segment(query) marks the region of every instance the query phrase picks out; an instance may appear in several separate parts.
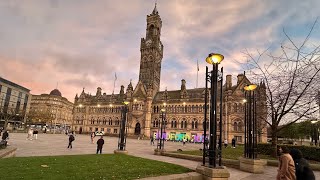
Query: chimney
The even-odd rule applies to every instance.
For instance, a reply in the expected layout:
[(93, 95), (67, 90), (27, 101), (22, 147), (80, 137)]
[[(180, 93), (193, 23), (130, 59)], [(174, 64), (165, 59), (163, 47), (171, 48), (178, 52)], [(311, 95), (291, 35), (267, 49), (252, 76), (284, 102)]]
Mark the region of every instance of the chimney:
[(244, 76), (243, 74), (239, 74), (237, 77), (237, 84), (238, 84), (243, 80)]
[(226, 78), (226, 88), (229, 89), (232, 87), (232, 75), (227, 75)]

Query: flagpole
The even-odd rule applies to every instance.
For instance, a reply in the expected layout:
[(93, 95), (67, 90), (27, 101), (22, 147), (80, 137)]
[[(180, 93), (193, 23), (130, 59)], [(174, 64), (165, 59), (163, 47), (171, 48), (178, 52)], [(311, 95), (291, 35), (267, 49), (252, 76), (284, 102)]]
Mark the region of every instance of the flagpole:
[(117, 78), (116, 71), (115, 73), (115, 77), (113, 89), (112, 95), (113, 93), (114, 95), (115, 85)]
[(197, 74), (196, 85), (196, 89), (198, 86), (198, 74), (199, 70), (198, 59), (197, 61)]

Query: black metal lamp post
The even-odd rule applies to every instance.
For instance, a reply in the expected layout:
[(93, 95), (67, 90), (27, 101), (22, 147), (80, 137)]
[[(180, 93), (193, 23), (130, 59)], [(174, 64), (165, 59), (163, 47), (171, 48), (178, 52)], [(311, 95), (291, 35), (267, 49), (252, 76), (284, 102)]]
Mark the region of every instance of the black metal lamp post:
[(248, 85), (244, 87), (245, 93), (245, 98), (246, 102), (245, 107), (245, 141), (244, 156), (245, 158), (256, 159), (257, 157), (257, 130), (256, 109), (256, 104), (255, 93), (254, 91), (257, 87), (257, 85), (253, 84), (252, 85)]
[(126, 106), (130, 103), (127, 101), (126, 102), (125, 100), (124, 105), (122, 108), (121, 120), (120, 129), (118, 144), (118, 150), (123, 151), (125, 151), (126, 145), (126, 133), (127, 135), (126, 124), (127, 118), (128, 106)]
[[(203, 165), (205, 165), (205, 157), (207, 156), (207, 152), (208, 152), (209, 156), (209, 167), (216, 167), (217, 149), (216, 150), (217, 138), (217, 97), (218, 75), (218, 66), (220, 63), (224, 58), (224, 56), (220, 54), (212, 53), (206, 58), (206, 62), (213, 65), (213, 69), (209, 74), (208, 69), (208, 67), (206, 67), (206, 83), (205, 98), (204, 131), (204, 137), (203, 160)], [(208, 86), (208, 82), (212, 83), (211, 84), (210, 91), (211, 89), (210, 115), (209, 136), (209, 148), (207, 151), (206, 143), (206, 135), (207, 127), (206, 129), (207, 113), (207, 106)], [(218, 154), (219, 160), (219, 166), (221, 166), (221, 159), (222, 127), (222, 123), (220, 123), (220, 127), (219, 148)], [(221, 87), (220, 100), (220, 122), (222, 122), (222, 118), (221, 114), (222, 112), (222, 87)], [(221, 77), (221, 86), (222, 86), (222, 75)], [(223, 68), (221, 68), (221, 73), (223, 72)]]
[(165, 117), (164, 118), (165, 109), (161, 109), (161, 125), (160, 136), (159, 140), (160, 138), (160, 150), (163, 149), (164, 149), (164, 143), (163, 134), (163, 130), (165, 130), (164, 123), (165, 125), (164, 121)]

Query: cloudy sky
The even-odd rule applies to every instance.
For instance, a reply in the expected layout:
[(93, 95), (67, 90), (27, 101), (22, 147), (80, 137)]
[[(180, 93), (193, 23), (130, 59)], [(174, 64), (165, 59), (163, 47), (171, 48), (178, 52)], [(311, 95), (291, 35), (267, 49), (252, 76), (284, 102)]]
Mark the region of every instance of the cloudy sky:
[[(11, 0), (9, 1), (0, 1), (0, 76), (30, 89), (32, 94), (50, 93), (58, 84), (58, 88), (66, 98), (73, 102), (76, 93), (80, 94), (84, 86), (86, 91), (94, 95), (97, 87), (101, 87), (103, 92), (112, 93), (115, 71), (117, 75), (115, 93), (119, 93), (120, 85), (128, 86), (131, 78), (134, 87), (138, 80), (140, 57), (140, 38), (145, 37), (146, 23), (146, 15), (150, 14), (154, 7), (155, 0), (66, 0), (38, 0), (22, 1)], [(161, 38), (164, 45), (164, 57), (162, 62), (161, 81), (161, 89), (175, 90), (180, 88), (182, 78), (186, 80), (188, 89), (196, 87), (197, 69), (197, 60), (199, 60), (199, 87), (204, 87), (205, 57), (211, 52), (217, 52), (222, 54), (226, 57), (222, 64), (226, 74), (232, 74), (234, 78), (246, 69), (238, 62), (245, 62), (244, 50), (258, 49), (262, 51), (267, 48), (276, 51), (284, 40), (283, 27), (291, 37), (298, 40), (305, 37), (313, 23), (320, 14), (320, 1), (316, 0), (240, 0), (158, 0), (157, 8), (163, 22)], [(312, 41), (319, 42), (320, 38), (320, 22), (313, 31)]]

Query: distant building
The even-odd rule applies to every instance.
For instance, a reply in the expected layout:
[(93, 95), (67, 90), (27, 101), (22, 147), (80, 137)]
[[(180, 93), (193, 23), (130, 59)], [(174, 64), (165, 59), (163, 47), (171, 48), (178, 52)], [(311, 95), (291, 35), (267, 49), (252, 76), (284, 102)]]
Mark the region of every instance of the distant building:
[(0, 77), (0, 127), (4, 127), (6, 120), (8, 124), (7, 129), (12, 129), (15, 125), (18, 127), (22, 127), (25, 122), (26, 118), (27, 113), (28, 114), (30, 103), (31, 93), (30, 95), (30, 90), (22, 86), (10, 81)]
[[(113, 94), (109, 95), (102, 93), (102, 89), (99, 86), (95, 95), (88, 94), (83, 90), (80, 96), (76, 95), (75, 100), (74, 122), (73, 126), (74, 130), (84, 132), (103, 131), (108, 134), (118, 134), (121, 120), (121, 110), (124, 100), (129, 101), (128, 122), (128, 135), (144, 136), (148, 138), (152, 136), (159, 137), (159, 130), (161, 109), (166, 109), (166, 129), (163, 135), (166, 139), (180, 141), (184, 138), (194, 142), (199, 142), (203, 141), (204, 104), (205, 88), (187, 89), (186, 82), (183, 78), (181, 82), (181, 89), (170, 91), (159, 91), (160, 85), (161, 62), (162, 62), (164, 47), (160, 39), (162, 22), (156, 7), (155, 7), (151, 14), (147, 16), (147, 20), (146, 37), (141, 39), (140, 50), (141, 54), (139, 80), (134, 89), (130, 81), (125, 93), (123, 85), (119, 94)], [(244, 74), (237, 75), (237, 83), (232, 86), (231, 75), (227, 75), (226, 82), (223, 87), (223, 139), (228, 139), (229, 143), (234, 136), (239, 144), (244, 142), (244, 92), (243, 87), (251, 83)], [(266, 118), (266, 104), (265, 87), (264, 83), (260, 83), (257, 89), (258, 98), (257, 105), (259, 141), (266, 142), (266, 127), (264, 121)]]
[(58, 129), (61, 128), (65, 129), (66, 128), (70, 128), (72, 124), (73, 103), (68, 101), (64, 96), (63, 98), (61, 92), (57, 89), (55, 89), (50, 92), (50, 94), (32, 95), (29, 117), (29, 118), (32, 124), (41, 124), (45, 125), (45, 124), (50, 127), (54, 127), (56, 125)]

